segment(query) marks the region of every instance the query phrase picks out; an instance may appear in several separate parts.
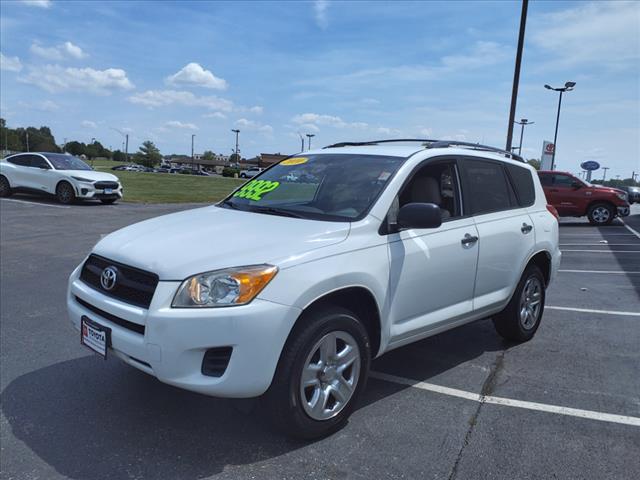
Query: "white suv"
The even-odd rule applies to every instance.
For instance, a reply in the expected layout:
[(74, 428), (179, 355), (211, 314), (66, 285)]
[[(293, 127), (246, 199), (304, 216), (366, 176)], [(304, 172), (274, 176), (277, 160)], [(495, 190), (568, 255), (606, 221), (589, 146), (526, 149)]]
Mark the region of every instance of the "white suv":
[(8, 197), (14, 192), (25, 192), (54, 195), (62, 204), (69, 204), (80, 199), (98, 199), (105, 204), (110, 204), (123, 197), (122, 186), (115, 175), (108, 173), (95, 171), (81, 159), (68, 154), (52, 153), (34, 153), (21, 153), (9, 156), (0, 161), (0, 197)]
[(259, 167), (251, 167), (249, 168), (240, 172), (240, 177), (243, 178), (252, 178), (256, 176), (261, 173), (263, 169)]
[[(71, 321), (81, 332), (82, 343), (104, 356), (112, 355), (166, 383), (203, 394), (224, 397), (261, 397), (271, 410), (276, 424), (295, 436), (311, 438), (329, 434), (345, 423), (366, 383), (371, 360), (388, 351), (472, 321), (491, 316), (499, 335), (519, 343), (531, 339), (539, 326), (544, 308), (545, 290), (559, 267), (558, 222), (548, 205), (534, 169), (508, 153), (486, 147), (449, 142), (422, 141), (410, 146), (380, 142), (365, 144), (340, 144), (286, 159), (245, 184), (219, 204), (155, 218), (122, 229), (103, 238), (70, 277), (67, 302)], [(316, 180), (307, 183), (289, 182), (290, 175)]]

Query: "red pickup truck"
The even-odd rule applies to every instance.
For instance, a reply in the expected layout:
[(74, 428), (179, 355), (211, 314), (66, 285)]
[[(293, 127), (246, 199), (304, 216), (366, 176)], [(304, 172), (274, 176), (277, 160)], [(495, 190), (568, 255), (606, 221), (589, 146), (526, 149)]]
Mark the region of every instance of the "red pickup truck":
[(609, 225), (616, 216), (628, 216), (630, 211), (627, 193), (618, 189), (591, 184), (580, 179), (567, 172), (551, 171), (539, 171), (538, 173), (548, 202), (555, 207), (560, 216), (567, 216), (578, 217), (587, 216), (591, 224), (598, 225)]

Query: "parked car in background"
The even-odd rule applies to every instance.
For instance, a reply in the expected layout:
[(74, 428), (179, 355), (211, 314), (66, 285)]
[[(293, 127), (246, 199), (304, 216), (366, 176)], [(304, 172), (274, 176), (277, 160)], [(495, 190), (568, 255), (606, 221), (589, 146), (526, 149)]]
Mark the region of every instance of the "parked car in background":
[(257, 167), (250, 167), (250, 168), (243, 170), (240, 171), (240, 177), (243, 178), (252, 178), (257, 175), (263, 171), (263, 168)]
[(638, 203), (640, 203), (640, 187), (636, 186), (623, 186), (619, 187), (619, 188), (627, 193), (628, 197), (629, 204)]
[[(337, 145), (284, 160), (244, 184), (218, 205), (176, 213), (132, 225), (103, 237), (90, 254), (71, 274), (67, 294), (68, 313), (84, 344), (103, 357), (113, 356), (167, 384), (208, 395), (239, 398), (259, 397), (276, 425), (296, 437), (317, 438), (334, 432), (346, 423), (365, 387), (372, 360), (385, 352), (476, 320), (491, 317), (499, 335), (518, 343), (533, 339), (543, 316), (546, 288), (555, 276), (561, 259), (557, 216), (547, 202), (534, 168), (505, 152), (472, 144), (470, 149), (439, 141), (431, 146), (421, 141), (410, 145)], [(315, 184), (282, 181), (289, 173), (315, 180)], [(211, 238), (233, 238), (210, 248)]]
[(6, 197), (18, 191), (54, 195), (60, 203), (68, 204), (81, 199), (97, 199), (106, 204), (110, 204), (122, 198), (123, 190), (118, 178), (113, 174), (95, 171), (87, 164), (79, 158), (68, 154), (41, 152), (31, 152), (12, 155), (0, 160), (0, 196)]
[(627, 198), (627, 193), (619, 189), (591, 184), (576, 177), (570, 173), (557, 171), (539, 171), (538, 174), (548, 202), (555, 207), (561, 217), (578, 217), (587, 216), (591, 224), (598, 225), (609, 225), (616, 216), (629, 216), (630, 208)]

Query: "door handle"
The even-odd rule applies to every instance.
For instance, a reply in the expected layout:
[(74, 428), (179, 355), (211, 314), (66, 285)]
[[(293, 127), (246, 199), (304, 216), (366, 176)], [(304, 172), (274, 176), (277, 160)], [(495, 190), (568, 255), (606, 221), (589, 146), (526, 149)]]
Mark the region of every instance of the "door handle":
[(533, 227), (532, 225), (529, 225), (525, 223), (523, 223), (521, 229), (522, 233), (525, 234), (526, 234), (532, 231)]
[(473, 245), (474, 244), (478, 241), (478, 237), (476, 236), (471, 236), (471, 235), (467, 233), (463, 238), (461, 242), (464, 247), (468, 247)]

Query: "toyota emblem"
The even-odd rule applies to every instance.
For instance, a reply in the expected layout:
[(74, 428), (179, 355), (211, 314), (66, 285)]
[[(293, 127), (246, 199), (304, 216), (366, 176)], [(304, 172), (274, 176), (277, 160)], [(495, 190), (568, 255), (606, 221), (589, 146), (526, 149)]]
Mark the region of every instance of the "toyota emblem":
[(117, 269), (111, 266), (106, 268), (102, 271), (100, 279), (101, 285), (105, 290), (110, 291), (115, 287), (117, 279)]

